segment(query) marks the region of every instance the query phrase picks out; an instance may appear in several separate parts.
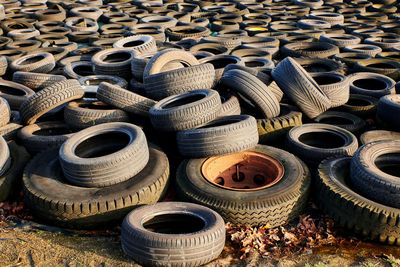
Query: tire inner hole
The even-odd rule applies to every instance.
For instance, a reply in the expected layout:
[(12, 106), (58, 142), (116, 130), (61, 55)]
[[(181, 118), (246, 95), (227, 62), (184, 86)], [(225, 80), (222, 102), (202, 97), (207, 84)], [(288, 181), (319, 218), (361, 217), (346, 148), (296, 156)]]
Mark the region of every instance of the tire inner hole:
[(324, 75), (320, 75), (322, 76), (317, 76), (313, 77), (317, 84), (322, 85), (332, 84), (340, 82), (342, 79), (340, 77), (336, 76)]
[(308, 132), (310, 133), (305, 133), (303, 134), (298, 138), (300, 142), (313, 147), (329, 149), (341, 147), (345, 145), (345, 140), (337, 134), (336, 134), (329, 132)]
[(144, 41), (138, 40), (134, 40), (136, 41), (131, 41), (124, 44), (123, 47), (134, 47), (144, 44)]
[(201, 231), (205, 226), (205, 222), (200, 218), (196, 216), (189, 214), (163, 214), (161, 215), (157, 215), (147, 219), (143, 224), (143, 227), (147, 230), (153, 232), (165, 234), (186, 234)]
[(5, 94), (19, 96), (24, 96), (27, 94), (24, 91), (17, 88), (7, 87), (9, 86), (4, 86), (0, 85), (0, 92)]
[(109, 132), (93, 136), (83, 141), (76, 147), (74, 152), (78, 157), (85, 158), (92, 158), (99, 157), (111, 154), (116, 152), (122, 149), (128, 145), (130, 141), (130, 137), (126, 133), (114, 131), (115, 132)]
[(44, 56), (43, 55), (39, 55), (37, 56), (33, 56), (35, 57), (28, 58), (25, 60), (21, 62), (20, 61), (20, 65), (26, 65), (38, 62), (43, 59), (44, 59)]
[(379, 169), (385, 173), (400, 178), (400, 153), (389, 153), (380, 156), (376, 158), (375, 163), (375, 164), (378, 168)]
[(353, 85), (360, 88), (370, 90), (381, 90), (386, 89), (387, 86), (386, 83), (380, 80), (376, 79), (371, 79), (365, 78), (367, 79), (358, 79), (353, 81)]
[(162, 107), (162, 108), (166, 109), (171, 108), (188, 104), (198, 101), (206, 97), (205, 95), (201, 94), (194, 94), (196, 95), (191, 95), (181, 98), (178, 99), (169, 103)]

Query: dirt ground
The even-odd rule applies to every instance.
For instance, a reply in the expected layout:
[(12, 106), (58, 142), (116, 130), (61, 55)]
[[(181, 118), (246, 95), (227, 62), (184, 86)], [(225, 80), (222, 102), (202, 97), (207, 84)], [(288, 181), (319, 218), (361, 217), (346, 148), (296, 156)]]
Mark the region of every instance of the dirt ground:
[[(14, 217), (11, 217), (4, 221), (0, 222), (0, 265), (5, 267), (12, 266), (140, 266), (122, 252), (119, 239), (118, 227), (112, 231), (108, 232), (67, 231), (56, 227), (51, 227)], [(221, 256), (206, 266), (315, 266), (319, 267), (326, 266), (364, 266), (368, 267), (379, 266), (400, 266), (400, 248), (380, 245), (373, 243), (360, 242), (355, 245), (338, 247), (323, 247), (308, 250), (304, 253), (289, 255), (284, 258), (263, 258), (256, 251), (252, 251), (246, 259), (239, 260), (238, 250), (228, 241)]]

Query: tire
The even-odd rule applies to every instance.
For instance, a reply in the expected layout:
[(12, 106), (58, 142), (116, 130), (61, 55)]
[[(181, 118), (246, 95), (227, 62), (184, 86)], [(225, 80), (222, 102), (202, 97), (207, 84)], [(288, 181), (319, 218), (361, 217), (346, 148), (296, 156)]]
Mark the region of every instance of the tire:
[(187, 130), (201, 126), (215, 119), (218, 115), (221, 109), (221, 100), (218, 92), (210, 89), (205, 89), (201, 90), (197, 90), (191, 91), (178, 95), (171, 96), (164, 99), (155, 104), (150, 110), (150, 119), (154, 128), (161, 131), (176, 131)]
[(358, 72), (348, 76), (349, 81), (350, 85), (350, 92), (353, 94), (360, 94), (369, 96), (377, 98), (394, 93), (395, 93), (395, 81), (390, 78), (380, 74), (368, 72)]
[(33, 90), (29, 90), (31, 91), (36, 91), (36, 92), (49, 86), (57, 82), (66, 80), (65, 76), (59, 75), (54, 75), (50, 74), (38, 73), (24, 72), (18, 71), (13, 74), (13, 80), (14, 82), (25, 86)]
[[(266, 84), (269, 84), (271, 79), (270, 78), (268, 75), (256, 69), (248, 67), (242, 65), (232, 64), (228, 64), (224, 69), (224, 73), (228, 71), (233, 69), (237, 69), (245, 71), (255, 76), (261, 81)], [(270, 89), (271, 89), (278, 100), (279, 102), (282, 97), (278, 97), (279, 94), (280, 96), (280, 93), (276, 94), (278, 93), (273, 89), (276, 87), (271, 86)], [(281, 92), (281, 93), (283, 97), (283, 92)]]
[(366, 127), (366, 123), (364, 120), (357, 116), (350, 113), (334, 111), (327, 111), (314, 118), (314, 122), (328, 124), (337, 126), (349, 131), (355, 134), (359, 133)]
[(178, 198), (206, 206), (218, 212), (225, 220), (235, 224), (265, 225), (266, 221), (272, 227), (277, 227), (297, 218), (302, 211), (306, 204), (310, 188), (310, 174), (306, 165), (293, 155), (283, 150), (268, 146), (258, 145), (247, 151), (263, 154), (278, 160), (283, 166), (285, 172), (281, 180), (276, 184), (270, 187), (253, 191), (242, 191), (228, 190), (213, 184), (204, 178), (201, 170), (203, 164), (208, 158), (185, 160), (181, 163), (178, 169), (176, 179), (176, 187)]
[(41, 53), (34, 53), (23, 56), (15, 60), (10, 64), (10, 68), (13, 72), (18, 71), (30, 72), (43, 73), (47, 73), (51, 71), (55, 66), (55, 60), (53, 55), (49, 53), (45, 52)]
[(91, 61), (92, 55), (80, 55), (76, 56), (69, 56), (65, 58), (64, 58), (58, 62), (57, 63), (60, 67), (64, 67), (68, 65), (73, 63), (74, 62), (80, 62), (85, 61), (90, 63)]
[(366, 145), (365, 144), (377, 141), (388, 140), (400, 140), (400, 132), (389, 131), (385, 130), (369, 130), (371, 131), (364, 132), (360, 137), (360, 141), (362, 145)]
[(257, 107), (266, 118), (270, 118), (275, 117), (279, 114), (279, 103), (272, 91), (261, 81), (256, 77), (247, 72), (238, 69), (234, 69), (224, 73), (222, 77), (219, 82), (221, 85), (225, 86), (238, 93), (249, 100), (253, 105)]
[(174, 26), (176, 27), (167, 28), (165, 31), (166, 36), (168, 37), (170, 41), (178, 41), (182, 39), (187, 38), (200, 37), (207, 36), (210, 34), (210, 30), (206, 27), (196, 26)]
[(99, 86), (96, 94), (98, 99), (112, 106), (114, 106), (127, 112), (130, 113), (146, 117), (150, 116), (149, 115), (149, 110), (157, 103), (150, 99), (129, 91), (120, 87), (106, 82), (102, 82)]
[(356, 94), (350, 94), (349, 101), (345, 104), (335, 109), (353, 114), (362, 118), (373, 117), (376, 112), (377, 109), (378, 99), (373, 97), (364, 95)]
[(10, 157), (11, 164), (5, 172), (5, 173), (1, 175), (0, 180), (0, 201), (6, 201), (9, 197), (17, 192), (20, 192), (21, 180), (22, 173), (24, 168), (30, 157), (29, 155), (23, 147), (18, 145), (14, 141), (8, 142), (8, 148), (10, 153), (9, 157)]
[(350, 68), (353, 68), (354, 65), (357, 61), (365, 59), (369, 59), (373, 57), (372, 56), (367, 54), (356, 52), (344, 52), (333, 56), (332, 58), (339, 61), (344, 63), (345, 64)]
[(377, 116), (382, 120), (387, 123), (392, 127), (395, 129), (400, 130), (400, 122), (398, 116), (398, 115), (400, 111), (400, 97), (399, 93), (394, 95), (388, 95), (380, 98), (378, 103), (377, 110)]
[[(133, 51), (129, 49), (123, 48), (109, 48), (111, 49), (106, 49), (96, 53), (91, 60), (93, 64), (93, 70), (96, 75), (107, 75), (123, 77), (129, 79), (131, 75), (131, 61), (135, 55)], [(123, 58), (117, 58), (121, 56)]]
[(9, 168), (11, 164), (10, 151), (6, 141), (3, 137), (0, 137), (0, 176), (2, 176)]
[(187, 158), (199, 158), (227, 154), (239, 152), (252, 148), (257, 144), (259, 139), (257, 129), (257, 124), (254, 117), (247, 115), (235, 115), (233, 116), (227, 116), (214, 120), (199, 128), (178, 132), (176, 136), (178, 149), (181, 155)]
[(201, 43), (198, 43), (190, 47), (189, 51), (192, 53), (199, 52), (208, 52), (214, 55), (226, 55), (229, 53), (230, 49), (226, 46), (224, 44), (218, 43), (205, 42)]
[(400, 140), (385, 140), (369, 143), (362, 146), (352, 158), (350, 168), (350, 178), (353, 185), (357, 191), (367, 198), (382, 204), (398, 209), (400, 206), (400, 202), (398, 197), (400, 193), (400, 185), (398, 181), (398, 167), (400, 164), (399, 151), (400, 153)]
[[(8, 103), (4, 98), (0, 97), (0, 127), (4, 126), (9, 123), (10, 119), (11, 113), (10, 107)], [(1, 164), (0, 165), (0, 170), (1, 168)], [(1, 163), (1, 160), (0, 162)]]
[(310, 75), (326, 73), (336, 73), (344, 75), (345, 71), (344, 64), (334, 60), (325, 58), (295, 58), (296, 62), (300, 64)]
[(243, 61), (239, 57), (228, 55), (214, 55), (216, 56), (211, 56), (204, 58), (199, 61), (202, 64), (206, 63), (210, 63), (213, 64), (215, 71), (216, 81), (219, 81), (223, 74), (225, 67), (231, 64), (245, 66)]
[(343, 75), (335, 73), (315, 73), (311, 75), (317, 83), (322, 90), (331, 102), (331, 108), (340, 106), (344, 104), (349, 100), (350, 94), (350, 87), (348, 77)]
[(390, 244), (400, 245), (400, 230), (397, 219), (400, 215), (398, 210), (378, 203), (370, 200), (357, 192), (349, 183), (350, 157), (337, 158), (324, 160), (319, 167), (316, 182), (316, 200), (322, 210), (333, 218), (337, 224), (348, 229), (352, 232), (358, 233), (371, 239)]
[(191, 66), (198, 65), (199, 61), (190, 53), (186, 51), (179, 50), (173, 49), (168, 49), (161, 51), (152, 56), (152, 57), (147, 63), (143, 73), (143, 79), (146, 79), (146, 77), (155, 74), (160, 73), (163, 67), (167, 64), (173, 62), (178, 62), (184, 64), (188, 67)]
[(8, 61), (6, 56), (0, 56), (0, 76), (2, 76), (6, 73), (8, 66)]
[(336, 126), (319, 123), (315, 123), (311, 124), (306, 124), (292, 128), (288, 133), (286, 137), (286, 146), (288, 150), (299, 157), (300, 159), (304, 160), (309, 167), (317, 167), (321, 161), (329, 157), (336, 156), (350, 156), (354, 154), (358, 147), (357, 139), (351, 132)]
[(55, 83), (38, 92), (30, 97), (21, 105), (20, 110), (22, 120), (24, 124), (33, 124), (39, 117), (55, 108), (60, 106), (67, 102), (83, 97), (84, 91), (77, 80), (66, 80)]
[(82, 129), (90, 127), (96, 125), (104, 123), (115, 122), (129, 122), (129, 117), (127, 113), (122, 110), (116, 109), (102, 102), (95, 100), (80, 100), (68, 102), (70, 103), (64, 108), (64, 120), (71, 128), (78, 129)]
[(91, 76), (96, 74), (93, 71), (93, 63), (88, 61), (76, 61), (78, 62), (73, 62), (70, 64), (68, 64), (64, 67), (63, 72), (64, 76), (69, 79), (77, 79), (77, 80), (85, 76)]
[(221, 110), (218, 118), (226, 116), (236, 115), (240, 115), (241, 113), (241, 109), (240, 105), (239, 100), (236, 96), (228, 92), (223, 91), (219, 91), (219, 92), (221, 99)]
[(358, 44), (362, 41), (361, 40), (359, 37), (349, 34), (336, 34), (330, 33), (332, 34), (327, 34), (321, 35), (321, 37), (319, 39), (320, 42), (327, 42), (337, 46), (340, 48), (345, 47), (349, 45)]
[(149, 151), (150, 153), (149, 161), (142, 171), (127, 181), (104, 188), (82, 188), (67, 184), (60, 176), (61, 168), (59, 163), (58, 150), (49, 150), (37, 155), (25, 168), (23, 178), (24, 196), (25, 202), (32, 212), (34, 216), (49, 223), (58, 225), (68, 228), (92, 228), (109, 227), (111, 223), (120, 223), (124, 216), (134, 208), (138, 207), (145, 204), (154, 204), (161, 199), (165, 192), (169, 176), (169, 168), (168, 159), (164, 153), (157, 149), (150, 147)]
[(291, 43), (284, 45), (281, 49), (281, 53), (286, 57), (309, 57), (326, 58), (337, 54), (340, 52), (338, 47), (332, 44), (328, 43), (320, 42), (322, 43), (316, 42), (294, 42), (296, 43)]
[(371, 56), (374, 57), (378, 54), (382, 52), (382, 49), (379, 47), (374, 45), (366, 44), (357, 44), (353, 45), (349, 45), (343, 48), (343, 52), (353, 52), (366, 54)]
[(145, 91), (147, 96), (153, 99), (158, 100), (165, 98), (169, 96), (179, 94), (198, 89), (209, 89), (213, 87), (215, 80), (215, 71), (212, 64), (201, 64), (197, 65), (153, 74), (145, 77), (144, 80)]
[(23, 102), (35, 93), (34, 91), (27, 87), (22, 84), (17, 83), (5, 80), (0, 80), (0, 97), (4, 98), (8, 103), (11, 109), (14, 110), (19, 110), (19, 109)]
[(360, 72), (368, 72), (377, 73), (383, 75), (384, 75), (397, 81), (400, 77), (400, 62), (395, 61), (393, 60), (382, 58), (374, 58), (372, 59), (367, 59), (359, 61), (354, 65), (354, 70)]
[(41, 152), (50, 148), (59, 148), (68, 138), (72, 136), (73, 131), (69, 127), (68, 125), (63, 122), (56, 122), (42, 122), (35, 124), (29, 125), (24, 127), (18, 131), (18, 138), (29, 153), (34, 154)]
[(131, 49), (140, 54), (152, 53), (157, 51), (156, 43), (154, 38), (150, 36), (146, 35), (137, 35), (135, 36), (127, 37), (117, 41), (113, 44), (114, 49), (115, 48), (127, 48)]
[[(196, 204), (181, 202), (163, 202), (158, 204), (144, 206), (134, 210), (127, 215), (122, 223), (121, 238), (122, 247), (125, 253), (131, 256), (137, 263), (147, 266), (199, 266), (209, 262), (216, 258), (222, 252), (225, 242), (225, 225), (221, 216), (210, 209)], [(148, 230), (146, 226), (153, 221), (156, 231)], [(166, 229), (173, 232), (163, 233)], [(157, 220), (158, 215), (162, 221)], [(157, 255), (153, 251), (158, 251)]]
[[(304, 112), (306, 116), (312, 119), (330, 108), (331, 102), (326, 95), (311, 76), (292, 58), (287, 57), (278, 64), (271, 72), (273, 78), (283, 92), (287, 96)], [(287, 77), (292, 77), (291, 79), (287, 79)]]
[(134, 176), (138, 173), (146, 166), (149, 156), (147, 141), (143, 131), (137, 126), (132, 124), (121, 122), (110, 123), (93, 126), (77, 133), (64, 142), (59, 151), (60, 163), (64, 173), (65, 178), (72, 184), (83, 187), (104, 187), (123, 182)]
[(295, 107), (290, 105), (281, 103), (280, 106), (280, 113), (277, 117), (269, 119), (257, 119), (257, 124), (260, 144), (277, 146), (284, 143), (285, 137), (288, 131), (292, 128), (296, 126), (302, 125), (302, 113), (298, 111)]
[(47, 52), (53, 55), (54, 58), (56, 63), (63, 58), (66, 57), (69, 52), (66, 48), (62, 47), (55, 47), (51, 46), (53, 47), (46, 47), (38, 49), (37, 52)]
[(33, 51), (39, 48), (42, 44), (40, 41), (34, 40), (18, 40), (20, 41), (15, 41), (10, 43), (5, 46), (6, 49), (15, 49), (20, 51), (27, 52)]
[(31, 39), (35, 37), (40, 35), (40, 33), (38, 30), (30, 28), (26, 29), (18, 29), (10, 31), (6, 35), (14, 40), (24, 40)]
[(94, 75), (90, 76), (80, 77), (79, 81), (82, 86), (93, 86), (98, 87), (98, 85), (102, 82), (107, 82), (125, 89), (127, 88), (128, 84), (126, 80), (122, 78), (117, 76), (105, 75)]

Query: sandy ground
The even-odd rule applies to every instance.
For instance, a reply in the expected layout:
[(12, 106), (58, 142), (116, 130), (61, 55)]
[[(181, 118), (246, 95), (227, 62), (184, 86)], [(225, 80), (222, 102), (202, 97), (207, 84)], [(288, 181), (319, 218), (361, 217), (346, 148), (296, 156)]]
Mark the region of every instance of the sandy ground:
[[(54, 227), (49, 227), (16, 218), (12, 218), (4, 222), (0, 222), (0, 266), (121, 266), (139, 266), (130, 258), (123, 253), (120, 245), (118, 231), (113, 233), (102, 233), (78, 231), (70, 232)], [(221, 256), (206, 266), (337, 266), (364, 266), (368, 267), (379, 266), (400, 266), (400, 248), (369, 243), (363, 243), (350, 247), (324, 247), (308, 251), (301, 255), (290, 255), (286, 258), (280, 259), (269, 258), (264, 259), (256, 252), (252, 252), (248, 258), (243, 260), (238, 260), (238, 252), (228, 241)]]

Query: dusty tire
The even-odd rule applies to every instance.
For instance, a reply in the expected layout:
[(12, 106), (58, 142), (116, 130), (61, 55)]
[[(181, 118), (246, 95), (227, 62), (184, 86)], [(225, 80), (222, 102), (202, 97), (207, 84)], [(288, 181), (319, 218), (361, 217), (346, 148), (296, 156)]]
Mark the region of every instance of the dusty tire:
[(342, 157), (338, 158), (324, 160), (319, 166), (316, 182), (316, 200), (322, 210), (333, 218), (337, 224), (350, 230), (374, 240), (390, 244), (400, 245), (400, 226), (397, 219), (400, 215), (399, 210), (391, 207), (382, 205), (367, 198), (355, 191), (349, 182), (349, 172), (351, 157)]
[(0, 97), (4, 98), (8, 103), (11, 109), (14, 110), (19, 110), (19, 109), (23, 102), (35, 93), (34, 91), (27, 87), (22, 84), (5, 80), (0, 80)]
[[(314, 118), (325, 111), (331, 106), (331, 102), (326, 95), (310, 75), (292, 58), (288, 57), (283, 60), (273, 69), (271, 74), (278, 85), (282, 90), (305, 114), (308, 118)], [(292, 77), (291, 79), (287, 79), (287, 77)]]
[(69, 127), (68, 125), (63, 122), (56, 122), (42, 122), (35, 124), (29, 125), (24, 127), (18, 131), (18, 138), (22, 144), (27, 150), (30, 154), (35, 154), (47, 149), (52, 148), (59, 148), (68, 138), (72, 136), (73, 131)]
[(22, 121), (26, 124), (33, 124), (39, 117), (53, 109), (60, 106), (65, 103), (69, 101), (81, 98), (85, 94), (83, 89), (77, 80), (66, 80), (55, 83), (38, 92), (30, 97), (21, 105), (20, 110)]
[(337, 108), (337, 110), (338, 110), (350, 113), (358, 116), (363, 118), (365, 117), (369, 117), (374, 115), (377, 109), (378, 99), (373, 97), (360, 94), (350, 94), (349, 100), (343, 105)]
[(349, 81), (347, 77), (343, 75), (335, 73), (315, 73), (311, 75), (328, 98), (331, 102), (331, 107), (337, 107), (342, 105), (346, 103), (349, 99), (350, 94), (350, 90)]
[(400, 208), (400, 203), (399, 198), (400, 192), (399, 173), (400, 159), (399, 155), (400, 149), (400, 140), (385, 140), (369, 143), (362, 146), (353, 157), (351, 161), (350, 172), (350, 178), (353, 185), (362, 195), (376, 202), (395, 208)]
[(334, 156), (350, 156), (354, 154), (358, 147), (357, 139), (351, 132), (336, 126), (325, 124), (321, 124), (306, 124), (292, 128), (287, 135), (286, 140), (286, 146), (289, 151), (293, 153), (306, 162), (311, 167), (317, 167), (322, 160)]
[(32, 212), (35, 217), (52, 224), (56, 224), (66, 228), (98, 228), (106, 226), (116, 222), (120, 223), (123, 217), (134, 208), (138, 207), (145, 204), (153, 204), (160, 200), (165, 192), (169, 176), (169, 165), (167, 156), (160, 150), (150, 147), (150, 159), (144, 169), (135, 176), (124, 182), (104, 188), (82, 188), (70, 185), (65, 180), (60, 177), (61, 169), (58, 156), (58, 150), (50, 150), (37, 155), (25, 168), (23, 177), (24, 195), (25, 202)]
[(178, 94), (198, 89), (209, 89), (213, 87), (215, 78), (215, 71), (212, 64), (200, 64), (198, 65), (153, 74), (145, 77), (144, 80), (145, 91), (147, 96), (153, 99), (158, 100), (165, 98), (169, 96)]
[(102, 124), (87, 128), (71, 136), (61, 147), (59, 152), (60, 162), (62, 168), (66, 179), (73, 184), (84, 187), (104, 187), (123, 182), (138, 174), (146, 165), (149, 159), (148, 145), (143, 131), (137, 126), (132, 124), (121, 122), (114, 122), (112, 123)]
[(275, 146), (284, 143), (284, 139), (288, 131), (292, 128), (296, 126), (302, 125), (302, 113), (298, 111), (295, 107), (285, 104), (280, 104), (280, 114), (276, 117), (269, 119), (257, 119), (257, 124), (260, 144), (271, 145)]
[(360, 72), (349, 75), (348, 78), (350, 86), (350, 92), (353, 94), (360, 94), (378, 98), (382, 97), (382, 96), (391, 94), (395, 92), (395, 81), (387, 76), (375, 73), (367, 72)]
[(2, 175), (9, 169), (11, 162), (10, 155), (10, 151), (6, 141), (3, 137), (0, 137), (0, 175)]
[(67, 79), (63, 76), (61, 75), (57, 75), (38, 73), (24, 72), (18, 71), (13, 74), (13, 81), (17, 83), (21, 84), (35, 91), (38, 91), (51, 85), (56, 82), (63, 81)]
[(177, 62), (185, 64), (187, 66), (191, 66), (198, 65), (199, 61), (189, 52), (180, 50), (172, 49), (167, 49), (162, 51), (161, 51), (152, 56), (152, 57), (147, 63), (143, 73), (143, 77), (145, 80), (147, 76), (155, 74), (160, 73), (163, 67), (167, 64), (173, 62)]
[(261, 81), (256, 77), (247, 72), (238, 69), (234, 69), (224, 73), (222, 77), (219, 82), (222, 85), (227, 87), (236, 92), (240, 94), (254, 104), (265, 117), (266, 118), (271, 118), (275, 117), (279, 114), (280, 110), (279, 103), (272, 91)]
[(327, 111), (314, 118), (314, 122), (328, 124), (337, 126), (349, 131), (355, 134), (359, 133), (365, 128), (366, 124), (364, 120), (357, 116), (350, 113), (333, 111)]
[(395, 129), (400, 130), (400, 124), (399, 120), (398, 115), (400, 111), (400, 94), (397, 94), (393, 95), (388, 95), (380, 98), (378, 103), (377, 110), (377, 116), (382, 120), (387, 123), (392, 127)]
[(0, 201), (4, 201), (8, 199), (9, 196), (16, 193), (20, 191), (22, 173), (24, 168), (30, 157), (29, 155), (23, 147), (18, 145), (14, 141), (8, 142), (8, 146), (10, 153), (11, 164), (4, 174), (1, 175), (0, 180)]
[(234, 116), (227, 116), (216, 119), (199, 128), (178, 132), (176, 136), (178, 149), (181, 155), (187, 158), (197, 158), (220, 155), (239, 152), (254, 147), (258, 142), (259, 138), (258, 136), (256, 120), (252, 116), (246, 115), (236, 115)]
[(0, 127), (4, 126), (9, 123), (10, 119), (11, 113), (10, 107), (8, 103), (4, 98), (0, 97)]
[(96, 125), (104, 123), (113, 122), (129, 122), (129, 117), (127, 113), (122, 110), (116, 109), (100, 101), (94, 100), (80, 100), (76, 101), (71, 101), (64, 109), (64, 120), (71, 128), (78, 129), (82, 129), (90, 127)]
[[(199, 266), (209, 262), (214, 259), (222, 252), (225, 242), (225, 225), (221, 216), (210, 209), (196, 204), (181, 202), (164, 202), (153, 205), (149, 205), (138, 208), (128, 214), (122, 223), (121, 240), (123, 250), (137, 262), (144, 265), (153, 266)], [(154, 230), (147, 230), (145, 225), (150, 226), (152, 221)], [(158, 216), (163, 219), (162, 221), (157, 221)], [(152, 251), (160, 251), (156, 255)]]
[(43, 73), (47, 73), (51, 71), (55, 66), (55, 60), (53, 55), (49, 53), (45, 52), (41, 52), (43, 53), (34, 53), (23, 56), (13, 61), (10, 65), (10, 69), (15, 72), (18, 71), (30, 72)]
[(155, 104), (149, 111), (151, 122), (154, 128), (163, 131), (174, 131), (187, 130), (201, 126), (215, 119), (218, 115), (221, 109), (221, 100), (218, 92), (210, 89), (205, 89), (201, 90), (197, 90), (191, 91), (178, 95), (171, 96), (164, 99)]
[(179, 198), (188, 201), (200, 204), (209, 207), (218, 212), (227, 221), (237, 224), (264, 225), (268, 223), (271, 227), (276, 227), (288, 222), (298, 217), (307, 202), (311, 181), (309, 171), (305, 164), (293, 155), (283, 150), (262, 145), (258, 145), (248, 151), (267, 155), (281, 162), (285, 170), (284, 175), (280, 181), (273, 186), (267, 188), (254, 191), (238, 191), (228, 190), (215, 185), (206, 180), (201, 171), (203, 164), (208, 158), (185, 160), (180, 164), (177, 173), (176, 188)]
[(149, 111), (156, 103), (155, 101), (135, 93), (129, 91), (120, 87), (106, 82), (102, 82), (99, 86), (96, 94), (98, 99), (110, 105), (121, 109), (129, 113), (147, 117), (149, 116)]
[(114, 48), (126, 48), (131, 49), (141, 54), (151, 53), (152, 52), (156, 52), (157, 50), (155, 39), (153, 37), (146, 35), (136, 35), (138, 36), (133, 36), (124, 38), (115, 42), (113, 45)]
[(373, 142), (377, 141), (388, 140), (400, 140), (400, 132), (389, 131), (383, 130), (369, 130), (371, 131), (364, 132), (360, 137), (360, 141), (362, 145)]

